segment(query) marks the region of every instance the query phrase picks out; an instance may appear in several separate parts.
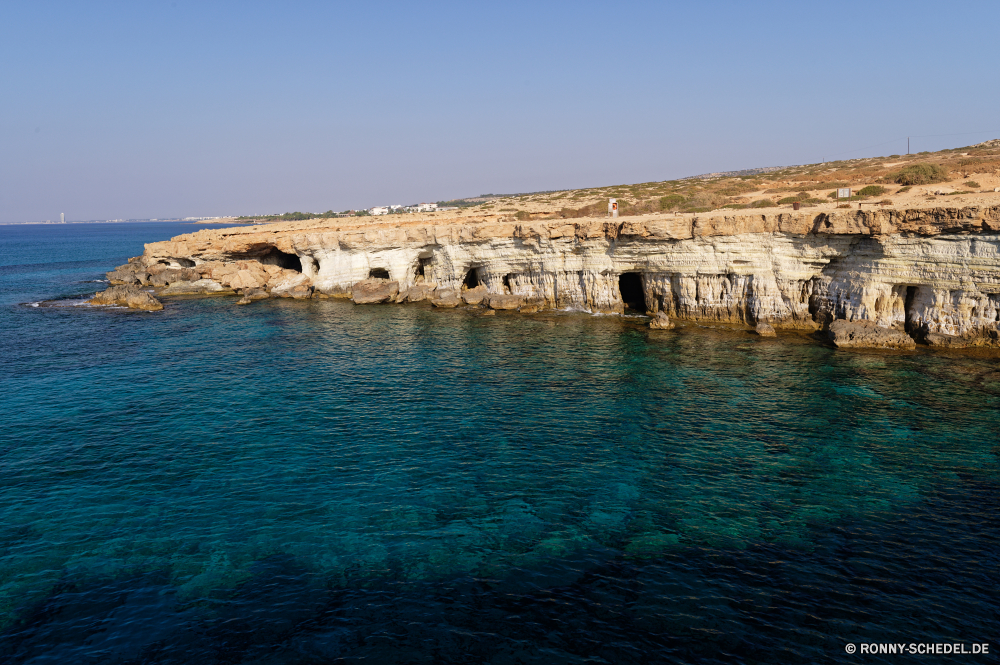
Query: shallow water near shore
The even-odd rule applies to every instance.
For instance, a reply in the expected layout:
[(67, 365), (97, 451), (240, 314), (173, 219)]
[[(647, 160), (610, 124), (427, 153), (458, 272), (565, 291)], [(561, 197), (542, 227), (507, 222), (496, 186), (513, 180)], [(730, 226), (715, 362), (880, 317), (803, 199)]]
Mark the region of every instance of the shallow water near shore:
[(413, 306), (355, 306), (342, 300), (268, 300), (237, 308), (234, 298), (167, 298), (162, 313), (25, 305), (47, 301), (71, 303), (103, 287), (103, 273), (152, 242), (195, 229), (187, 224), (0, 227), (0, 395), (0, 661), (14, 663), (165, 663), (478, 662), (488, 663), (815, 662), (842, 660), (847, 642), (986, 642), (1000, 650), (997, 602), (1000, 361), (975, 354), (838, 352), (800, 334), (765, 340), (739, 330), (688, 325), (673, 331), (651, 331), (638, 319), (557, 312), (528, 317)]

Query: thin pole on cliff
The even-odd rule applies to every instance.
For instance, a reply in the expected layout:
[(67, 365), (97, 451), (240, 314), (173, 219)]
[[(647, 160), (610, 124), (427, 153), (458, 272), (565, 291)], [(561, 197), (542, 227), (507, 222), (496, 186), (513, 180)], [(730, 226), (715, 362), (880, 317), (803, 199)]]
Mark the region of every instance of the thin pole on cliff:
[(908, 146), (907, 151), (907, 155), (910, 155), (910, 137), (907, 137), (907, 144)]

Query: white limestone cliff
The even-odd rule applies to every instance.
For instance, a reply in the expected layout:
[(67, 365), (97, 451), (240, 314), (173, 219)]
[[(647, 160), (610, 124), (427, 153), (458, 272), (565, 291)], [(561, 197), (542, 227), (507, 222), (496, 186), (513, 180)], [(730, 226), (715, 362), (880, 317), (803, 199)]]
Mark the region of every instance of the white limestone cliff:
[[(994, 345), (1000, 314), (1000, 206), (984, 207), (741, 215), (655, 216), (614, 220), (550, 220), (522, 223), (500, 218), (433, 224), (354, 223), (338, 220), (202, 231), (146, 246), (144, 255), (108, 276), (144, 284), (205, 278), (237, 292), (258, 288), (284, 296), (294, 285), (302, 295), (350, 295), (355, 284), (371, 278), (397, 282), (400, 301), (415, 284), (449, 289), (483, 285), (489, 294), (518, 294), (533, 306), (622, 313), (627, 301), (651, 313), (664, 312), (672, 319), (771, 325), (780, 328), (817, 328), (836, 320), (873, 322), (880, 327), (903, 329), (916, 336), (934, 333)], [(639, 296), (621, 293), (631, 283), (638, 284)]]

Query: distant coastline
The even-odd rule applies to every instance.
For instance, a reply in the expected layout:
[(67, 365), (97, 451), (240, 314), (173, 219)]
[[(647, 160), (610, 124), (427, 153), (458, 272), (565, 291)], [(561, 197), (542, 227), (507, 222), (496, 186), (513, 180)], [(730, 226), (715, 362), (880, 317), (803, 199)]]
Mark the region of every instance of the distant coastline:
[(21, 226), (32, 225), (61, 226), (77, 224), (128, 224), (151, 223), (179, 223), (202, 224), (240, 224), (233, 218), (192, 218), (168, 218), (113, 220), (83, 220), (51, 221), (47, 220), (18, 222), (0, 222), (0, 226)]

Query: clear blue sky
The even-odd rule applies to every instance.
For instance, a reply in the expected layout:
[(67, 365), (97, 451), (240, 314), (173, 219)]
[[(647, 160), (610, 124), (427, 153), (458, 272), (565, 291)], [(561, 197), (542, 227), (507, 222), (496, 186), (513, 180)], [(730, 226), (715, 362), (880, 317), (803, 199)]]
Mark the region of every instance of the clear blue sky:
[(110, 2), (3, 1), (0, 5), (0, 222), (52, 219), (128, 218), (342, 209), (476, 195), (654, 181), (713, 171), (905, 152), (905, 141), (859, 150), (897, 137), (984, 132), (914, 139), (914, 151), (960, 146), (1000, 136), (1000, 58), (997, 54), (999, 2), (663, 2), (221, 2), (185, 0)]

